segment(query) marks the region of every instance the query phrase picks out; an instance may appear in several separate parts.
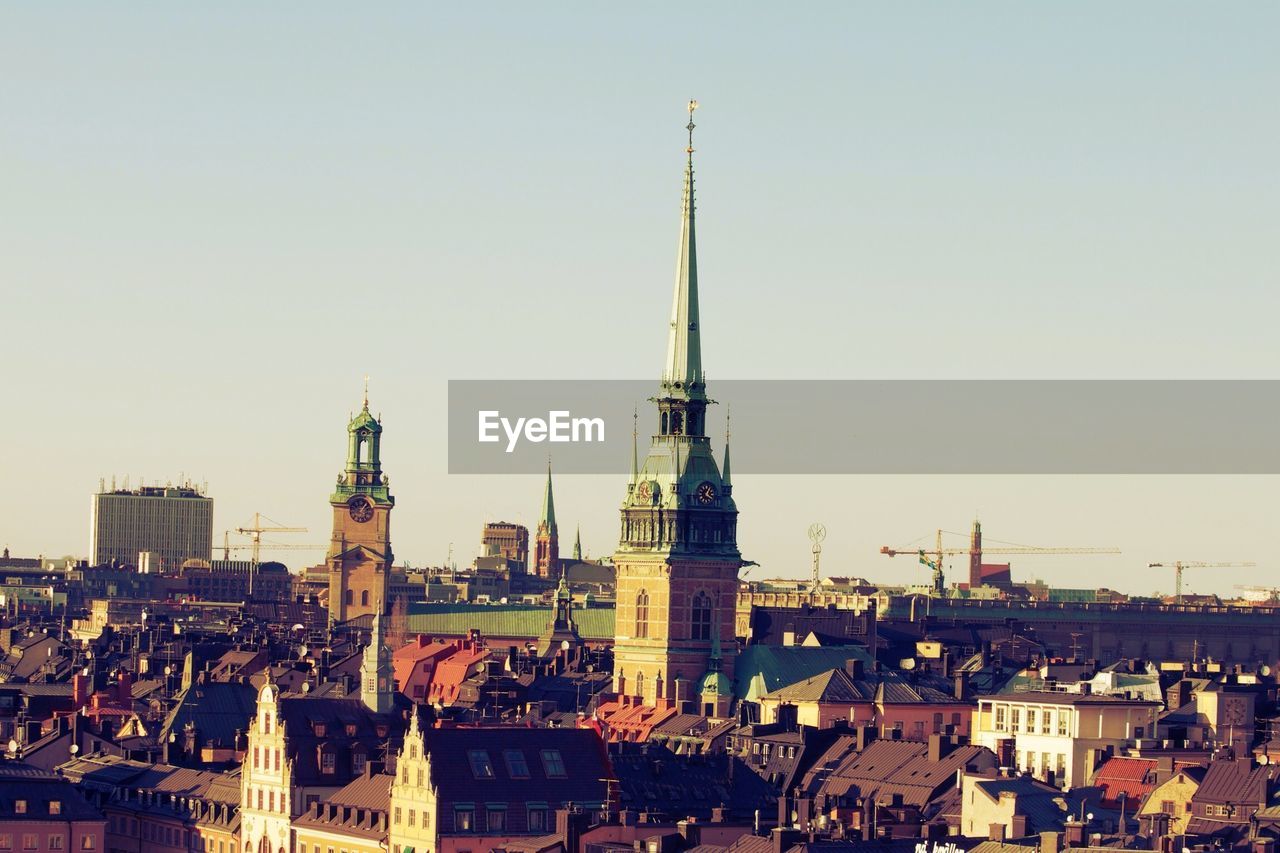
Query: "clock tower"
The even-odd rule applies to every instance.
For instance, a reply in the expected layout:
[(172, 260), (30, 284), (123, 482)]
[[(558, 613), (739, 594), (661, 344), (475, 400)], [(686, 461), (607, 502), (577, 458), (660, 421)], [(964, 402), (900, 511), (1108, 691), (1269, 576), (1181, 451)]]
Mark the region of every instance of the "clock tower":
[(367, 384), (362, 409), (348, 424), (347, 463), (329, 500), (333, 510), (332, 540), (326, 559), (329, 579), (329, 620), (333, 626), (384, 608), (388, 599), (388, 580), (393, 558), (390, 541), (389, 518), (395, 502), (389, 490), (389, 482), (380, 465), (381, 422), (369, 413)]
[(704, 419), (709, 404), (701, 360), (696, 254), (692, 132), (695, 101), (691, 103), (677, 270), (665, 365), (657, 395), (655, 432), (642, 465), (633, 446), (632, 472), (621, 510), (621, 538), (614, 560), (617, 586), (614, 688), (619, 694), (639, 696), (646, 705), (665, 699), (682, 699), (696, 704), (698, 712), (724, 713), (729, 705), (736, 650), (734, 629), (739, 570), (743, 563), (736, 541), (737, 510), (732, 494), (727, 443), (723, 473), (715, 461)]

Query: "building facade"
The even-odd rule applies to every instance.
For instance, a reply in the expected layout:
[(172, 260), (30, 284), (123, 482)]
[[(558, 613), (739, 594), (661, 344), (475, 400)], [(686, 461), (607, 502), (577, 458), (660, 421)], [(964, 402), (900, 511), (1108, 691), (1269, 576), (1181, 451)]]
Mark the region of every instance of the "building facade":
[(153, 486), (130, 490), (101, 491), (92, 497), (90, 554), (93, 565), (105, 565), (114, 562), (137, 566), (142, 552), (149, 553), (157, 569), (176, 570), (188, 559), (209, 560), (211, 555), (213, 500), (192, 486), (172, 487)]
[(692, 153), (692, 123), (690, 119), (677, 273), (665, 365), (656, 402), (656, 429), (643, 464), (638, 466), (633, 447), (632, 472), (621, 510), (621, 539), (615, 556), (617, 607), (614, 674), (617, 693), (638, 696), (647, 703), (678, 695), (702, 697), (726, 692), (732, 677), (736, 649), (734, 627), (739, 568), (743, 565), (736, 541), (737, 510), (732, 496), (727, 440), (723, 475), (714, 458), (704, 419), (708, 405), (701, 358), (697, 280)]
[(1028, 691), (980, 698), (974, 726), (973, 743), (989, 748), (1002, 757), (1005, 766), (1011, 766), (1066, 789), (1086, 785), (1106, 757), (1131, 741), (1151, 736), (1155, 729), (1159, 703), (1083, 694)]
[(389, 575), (393, 561), (389, 523), (395, 501), (389, 490), (389, 479), (382, 471), (380, 460), (382, 425), (369, 411), (367, 392), (361, 410), (348, 424), (348, 449), (346, 466), (330, 499), (333, 512), (332, 538), (326, 561), (329, 579), (328, 604), (331, 624), (340, 624), (360, 616), (386, 611), (389, 606)]
[(527, 571), (529, 552), (529, 529), (522, 525), (503, 521), (486, 523), (482, 531), (482, 551), (485, 556), (498, 556), (510, 561), (514, 561), (520, 565), (521, 569)]

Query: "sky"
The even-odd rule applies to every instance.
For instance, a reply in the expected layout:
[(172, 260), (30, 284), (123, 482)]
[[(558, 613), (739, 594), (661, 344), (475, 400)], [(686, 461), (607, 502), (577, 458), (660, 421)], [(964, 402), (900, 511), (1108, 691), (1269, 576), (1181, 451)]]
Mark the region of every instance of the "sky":
[[(715, 378), (1277, 378), (1280, 113), (1280, 8), (1268, 3), (892, 4), (489, 4), (138, 4), (8, 4), (0, 17), (0, 292), (3, 296), (0, 539), (17, 555), (87, 554), (90, 497), (101, 477), (208, 480), (218, 531), (248, 523), (255, 511), (310, 531), (288, 541), (326, 544), (331, 517), (327, 497), (345, 454), (345, 424), (368, 373), (372, 408), (384, 416), (383, 460), (397, 501), (392, 530), (396, 558), (418, 565), (471, 560), (485, 520), (537, 521), (540, 477), (447, 475), (444, 405), (449, 378), (657, 378), (661, 370), (679, 214), (687, 99), (698, 98), (698, 231), (704, 362), (714, 395)], [(1234, 584), (1273, 584), (1276, 477), (760, 477), (734, 473), (741, 546), (755, 577), (807, 575), (811, 521), (827, 525), (823, 572), (923, 582), (926, 570), (876, 553), (981, 519), (988, 538), (1033, 545), (1120, 547), (1120, 556), (1021, 559), (1014, 575), (1144, 594), (1173, 585), (1150, 561), (1256, 561), (1256, 568), (1187, 571), (1188, 589), (1230, 593)], [(563, 541), (577, 523), (591, 555), (612, 553), (625, 481), (613, 476), (562, 476), (555, 485)], [(295, 567), (322, 554), (280, 552)]]

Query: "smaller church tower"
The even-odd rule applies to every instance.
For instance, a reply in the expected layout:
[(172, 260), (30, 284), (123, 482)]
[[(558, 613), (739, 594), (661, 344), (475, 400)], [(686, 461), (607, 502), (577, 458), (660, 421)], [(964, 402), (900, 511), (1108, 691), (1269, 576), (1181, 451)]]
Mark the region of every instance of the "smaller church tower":
[(544, 578), (554, 578), (559, 569), (558, 530), (556, 523), (550, 463), (548, 461), (547, 478), (544, 493), (544, 500), (541, 517), (537, 529), (536, 535), (534, 568), (537, 575)]
[(394, 710), (395, 685), (390, 651), (387, 647), (382, 622), (381, 605), (374, 611), (373, 622), (373, 631), (369, 645), (364, 650), (361, 668), (361, 702), (374, 713), (387, 714)]

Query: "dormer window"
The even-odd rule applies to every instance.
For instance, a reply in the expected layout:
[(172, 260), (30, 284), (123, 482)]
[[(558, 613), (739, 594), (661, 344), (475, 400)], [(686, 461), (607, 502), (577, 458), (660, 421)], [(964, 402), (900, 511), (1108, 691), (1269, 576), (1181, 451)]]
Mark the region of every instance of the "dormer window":
[(376, 726), (376, 734), (378, 738), (383, 739), (389, 736), (389, 727), (385, 724), (380, 724)]
[(326, 737), (327, 727), (325, 723), (321, 721), (315, 721), (313, 724), (313, 730), (316, 737)]
[(49, 815), (61, 815), (61, 802), (58, 800), (51, 800), (49, 803)]
[(24, 799), (19, 799), (15, 801), (15, 814), (27, 814), (27, 801)]
[(345, 728), (346, 735), (349, 737), (355, 737), (357, 732), (357, 728), (356, 724), (352, 723), (348, 723)]
[(326, 751), (321, 754), (320, 769), (323, 774), (331, 775), (336, 772), (336, 757), (334, 752)]
[(478, 779), (491, 779), (495, 776), (493, 768), (488, 752), (482, 749), (468, 750), (468, 759), (474, 777)]

